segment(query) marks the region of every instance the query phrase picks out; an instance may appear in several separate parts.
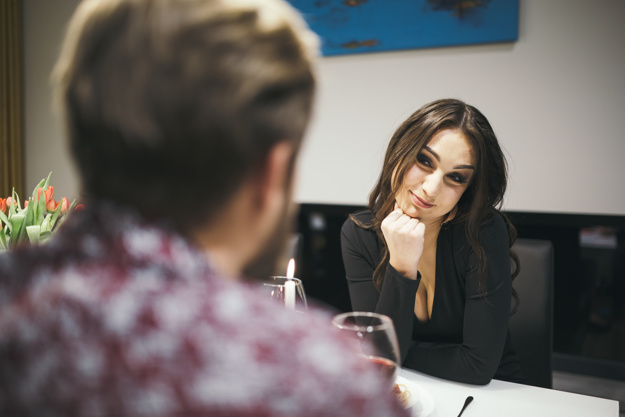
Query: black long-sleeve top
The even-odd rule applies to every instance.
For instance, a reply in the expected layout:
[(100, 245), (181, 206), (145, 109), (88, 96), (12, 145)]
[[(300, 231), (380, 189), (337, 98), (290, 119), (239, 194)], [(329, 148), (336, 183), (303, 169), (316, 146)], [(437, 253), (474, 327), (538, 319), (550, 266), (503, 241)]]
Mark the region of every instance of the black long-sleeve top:
[[(436, 287), (431, 317), (427, 324), (418, 320), (414, 313), (415, 298), (420, 281), (406, 278), (389, 265), (386, 269), (381, 291), (376, 290), (372, 280), (373, 272), (381, 260), (382, 245), (374, 231), (361, 228), (349, 219), (343, 225), (341, 235), (342, 253), (353, 311), (372, 311), (392, 317), (398, 337), (403, 366), (435, 376), (460, 382), (483, 385), (494, 378), (523, 383), (520, 362), (511, 347), (508, 326), (512, 286), (507, 225), (498, 213), (480, 229), (479, 239), (484, 248), (487, 259), (485, 292), (480, 292), (478, 285), (477, 259), (466, 237), (463, 224), (444, 225), (438, 236), (436, 258)], [(370, 210), (354, 215), (362, 224), (370, 224), (374, 216)]]

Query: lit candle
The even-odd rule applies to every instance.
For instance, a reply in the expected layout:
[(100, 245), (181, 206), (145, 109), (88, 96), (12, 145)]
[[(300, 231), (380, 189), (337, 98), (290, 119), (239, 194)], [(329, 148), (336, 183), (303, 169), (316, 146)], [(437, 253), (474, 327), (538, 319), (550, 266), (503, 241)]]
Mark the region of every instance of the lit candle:
[(295, 262), (293, 258), (292, 257), (288, 263), (287, 270), (287, 275), (285, 275), (289, 278), (293, 278), (294, 276)]
[(287, 269), (287, 279), (285, 283), (285, 304), (286, 308), (293, 310), (295, 309), (295, 281), (291, 279), (294, 277), (294, 271), (295, 267), (294, 263), (294, 259), (290, 259)]

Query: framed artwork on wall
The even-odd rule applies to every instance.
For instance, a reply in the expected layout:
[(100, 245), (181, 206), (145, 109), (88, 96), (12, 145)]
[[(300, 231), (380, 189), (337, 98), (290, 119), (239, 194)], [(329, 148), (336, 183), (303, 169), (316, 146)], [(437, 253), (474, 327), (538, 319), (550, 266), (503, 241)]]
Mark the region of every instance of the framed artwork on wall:
[(322, 54), (326, 56), (398, 50), (506, 42), (515, 42), (518, 38), (519, 0), (288, 0), (292, 5), (302, 13), (310, 28), (318, 34), (322, 41)]

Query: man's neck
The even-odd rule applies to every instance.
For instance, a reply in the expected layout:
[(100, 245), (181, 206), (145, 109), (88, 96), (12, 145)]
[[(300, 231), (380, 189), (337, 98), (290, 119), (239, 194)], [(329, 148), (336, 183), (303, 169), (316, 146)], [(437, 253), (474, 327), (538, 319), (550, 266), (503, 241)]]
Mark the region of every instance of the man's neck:
[(207, 255), (217, 270), (229, 278), (238, 279), (246, 265), (258, 249), (255, 239), (255, 225), (257, 221), (251, 211), (248, 199), (249, 191), (242, 187), (241, 191), (235, 194), (229, 203), (208, 223), (202, 227), (197, 228), (193, 236), (195, 242)]

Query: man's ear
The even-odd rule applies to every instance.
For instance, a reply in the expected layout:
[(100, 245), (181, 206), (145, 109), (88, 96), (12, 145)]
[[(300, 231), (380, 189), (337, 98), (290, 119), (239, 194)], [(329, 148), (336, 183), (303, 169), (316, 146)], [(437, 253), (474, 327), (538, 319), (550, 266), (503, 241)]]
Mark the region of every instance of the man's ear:
[(292, 159), (294, 150), (293, 145), (287, 141), (282, 141), (275, 144), (269, 151), (266, 158), (259, 171), (258, 176), (255, 181), (258, 193), (255, 193), (257, 197), (256, 203), (262, 207), (273, 203), (279, 202), (280, 197), (285, 198), (288, 196), (287, 187), (290, 181)]

